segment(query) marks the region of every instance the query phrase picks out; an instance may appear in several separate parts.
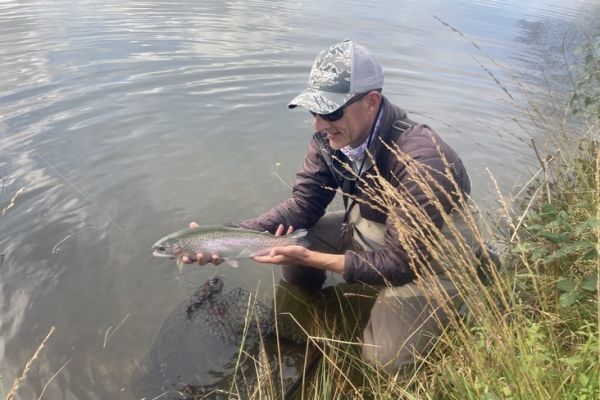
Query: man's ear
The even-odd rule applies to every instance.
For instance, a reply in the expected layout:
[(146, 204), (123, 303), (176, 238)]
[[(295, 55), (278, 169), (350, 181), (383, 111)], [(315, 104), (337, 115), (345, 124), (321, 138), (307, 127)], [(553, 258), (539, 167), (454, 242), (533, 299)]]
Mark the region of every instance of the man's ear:
[(366, 96), (365, 100), (366, 100), (369, 107), (369, 110), (374, 110), (374, 112), (377, 112), (379, 108), (380, 103), (382, 99), (382, 96), (380, 92), (373, 90)]

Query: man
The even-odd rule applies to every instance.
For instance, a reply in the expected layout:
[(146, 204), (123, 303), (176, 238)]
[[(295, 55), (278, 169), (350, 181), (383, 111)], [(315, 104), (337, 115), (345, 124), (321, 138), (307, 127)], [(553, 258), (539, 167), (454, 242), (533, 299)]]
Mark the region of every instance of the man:
[[(381, 64), (366, 48), (352, 41), (345, 41), (333, 45), (321, 52), (315, 60), (310, 74), (307, 88), (289, 103), (288, 108), (303, 107), (313, 115), (315, 131), (301, 170), (297, 175), (292, 197), (257, 218), (244, 221), (239, 225), (245, 228), (283, 234), (299, 228), (308, 228), (311, 249), (295, 246), (276, 248), (266, 255), (254, 257), (255, 261), (282, 265), (284, 281), (312, 289), (320, 289), (325, 280), (327, 271), (340, 274), (347, 283), (360, 283), (382, 287), (363, 335), (363, 358), (393, 372), (414, 361), (415, 353), (422, 353), (427, 347), (424, 330), (430, 334), (439, 331), (432, 316), (434, 310), (414, 282), (415, 274), (411, 267), (411, 256), (399, 238), (397, 221), (412, 229), (419, 229), (414, 219), (399, 207), (394, 218), (380, 207), (373, 206), (372, 192), (367, 189), (374, 184), (372, 176), (376, 170), (392, 187), (406, 191), (406, 195), (440, 228), (444, 225), (443, 213), (450, 214), (459, 197), (470, 192), (469, 178), (460, 158), (430, 127), (410, 121), (405, 112), (382, 95), (384, 78)], [(444, 209), (432, 206), (431, 199), (414, 180), (406, 163), (390, 151), (390, 146), (423, 166), (420, 170), (429, 171), (434, 180), (431, 190)], [(334, 197), (336, 188), (344, 193), (345, 213), (324, 214)], [(204, 257), (198, 254), (198, 263), (205, 264)], [(345, 232), (350, 232), (345, 241), (340, 239)], [(213, 255), (212, 262), (219, 263), (218, 255)], [(443, 173), (449, 169), (453, 180)], [(426, 249), (422, 248), (423, 257), (427, 257)]]

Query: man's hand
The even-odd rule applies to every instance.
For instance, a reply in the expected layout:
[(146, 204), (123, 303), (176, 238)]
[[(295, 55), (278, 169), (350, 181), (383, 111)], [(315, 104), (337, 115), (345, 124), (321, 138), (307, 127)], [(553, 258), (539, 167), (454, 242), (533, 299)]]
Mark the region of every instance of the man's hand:
[(290, 245), (292, 246), (277, 247), (270, 250), (268, 254), (255, 256), (252, 260), (262, 263), (285, 265), (302, 265), (307, 266), (312, 252), (304, 247), (296, 245)]
[(291, 233), (294, 231), (293, 226), (289, 226), (286, 231), (285, 225), (281, 224), (280, 224), (277, 229), (275, 233), (275, 236), (281, 236), (284, 234), (284, 230), (286, 235)]
[[(190, 258), (190, 257), (185, 255), (181, 257), (181, 262), (184, 264), (191, 264), (196, 263), (201, 266), (203, 266), (209, 263), (216, 265), (220, 264), (222, 261), (217, 254), (212, 254), (210, 260), (206, 260), (204, 254), (198, 252), (195, 259)], [(192, 222), (189, 224), (189, 228), (196, 228), (200, 226), (196, 223)]]
[[(328, 254), (310, 250), (304, 247), (296, 245), (286, 246), (273, 248), (266, 254), (253, 257), (253, 260), (260, 263), (283, 265), (296, 265), (310, 267), (339, 273), (343, 275), (344, 269), (344, 263), (345, 259), (344, 255)], [(281, 236), (285, 231), (288, 235), (294, 231), (292, 225), (286, 229), (283, 225), (279, 225), (276, 231), (275, 236)]]

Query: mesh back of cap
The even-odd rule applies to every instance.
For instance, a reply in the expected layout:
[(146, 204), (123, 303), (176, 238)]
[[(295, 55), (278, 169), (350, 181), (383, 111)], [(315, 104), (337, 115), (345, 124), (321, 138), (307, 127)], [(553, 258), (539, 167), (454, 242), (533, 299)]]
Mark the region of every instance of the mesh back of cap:
[(351, 93), (362, 93), (371, 90), (383, 88), (384, 77), (382, 67), (378, 60), (363, 46), (352, 42), (352, 56), (353, 60), (351, 77), (350, 90)]

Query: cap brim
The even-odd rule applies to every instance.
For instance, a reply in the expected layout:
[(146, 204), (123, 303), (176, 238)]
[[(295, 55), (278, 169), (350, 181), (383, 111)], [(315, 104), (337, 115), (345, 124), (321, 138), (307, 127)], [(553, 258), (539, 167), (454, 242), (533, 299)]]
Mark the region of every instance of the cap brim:
[(353, 94), (347, 93), (338, 93), (315, 90), (310, 88), (305, 90), (292, 100), (287, 106), (291, 109), (299, 106), (318, 114), (328, 114), (336, 110), (342, 106), (353, 97)]

